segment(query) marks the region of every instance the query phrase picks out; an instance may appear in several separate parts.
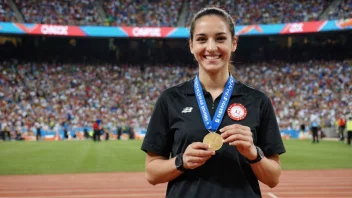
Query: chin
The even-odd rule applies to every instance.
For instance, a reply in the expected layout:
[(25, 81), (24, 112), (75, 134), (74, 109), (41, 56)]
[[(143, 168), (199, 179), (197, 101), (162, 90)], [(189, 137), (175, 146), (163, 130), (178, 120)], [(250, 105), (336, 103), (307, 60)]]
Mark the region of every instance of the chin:
[(219, 63), (213, 64), (205, 63), (203, 64), (202, 64), (204, 69), (208, 71), (215, 71), (213, 72), (221, 70), (224, 66), (223, 65), (225, 64)]

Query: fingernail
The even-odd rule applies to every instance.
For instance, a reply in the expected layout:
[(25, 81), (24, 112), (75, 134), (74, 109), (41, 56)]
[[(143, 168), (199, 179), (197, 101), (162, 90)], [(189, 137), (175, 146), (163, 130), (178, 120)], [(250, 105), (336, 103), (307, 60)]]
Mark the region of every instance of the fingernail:
[(223, 132), (225, 130), (222, 128), (218, 131)]

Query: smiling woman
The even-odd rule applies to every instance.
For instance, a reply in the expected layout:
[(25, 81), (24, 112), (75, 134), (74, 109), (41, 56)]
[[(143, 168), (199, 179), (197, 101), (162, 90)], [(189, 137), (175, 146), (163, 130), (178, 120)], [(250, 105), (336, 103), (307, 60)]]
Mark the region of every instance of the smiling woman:
[[(147, 153), (146, 162), (146, 179), (153, 185), (168, 182), (167, 197), (215, 197), (237, 197), (241, 198), (250, 197), (261, 197), (260, 189), (258, 180), (270, 187), (275, 187), (278, 183), (281, 172), (279, 155), (285, 152), (275, 115), (270, 99), (263, 93), (245, 85), (234, 78), (234, 72), (230, 63), (232, 53), (236, 51), (237, 43), (234, 32), (234, 23), (231, 17), (222, 9), (211, 7), (199, 11), (194, 17), (191, 24), (189, 44), (190, 50), (198, 64), (199, 72), (193, 79), (165, 90), (158, 99), (155, 105), (141, 149)], [(185, 107), (191, 110), (186, 113)]]
[(237, 46), (237, 40), (234, 34), (234, 23), (230, 20), (226, 20), (226, 17), (221, 16), (214, 14), (205, 15), (197, 14), (194, 21), (191, 25), (190, 32), (191, 36), (189, 42), (191, 52), (194, 56), (199, 65), (199, 70), (200, 76), (204, 75), (205, 72), (215, 72), (221, 75), (221, 72), (228, 75), (229, 69), (232, 70), (230, 63), (231, 57), (231, 53), (235, 51)]

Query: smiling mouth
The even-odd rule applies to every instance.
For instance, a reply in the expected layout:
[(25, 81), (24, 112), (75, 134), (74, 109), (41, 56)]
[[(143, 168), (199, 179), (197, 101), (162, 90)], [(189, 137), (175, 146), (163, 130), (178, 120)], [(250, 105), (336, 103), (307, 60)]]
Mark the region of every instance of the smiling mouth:
[(204, 55), (203, 57), (208, 60), (215, 60), (219, 59), (222, 55)]

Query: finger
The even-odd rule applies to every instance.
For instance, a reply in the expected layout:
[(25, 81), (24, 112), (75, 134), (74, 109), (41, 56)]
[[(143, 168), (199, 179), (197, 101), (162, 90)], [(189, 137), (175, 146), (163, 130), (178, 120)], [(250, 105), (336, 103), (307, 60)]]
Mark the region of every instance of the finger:
[(236, 134), (240, 134), (246, 136), (252, 136), (252, 134), (250, 130), (249, 131), (244, 129), (234, 128), (236, 129), (230, 129), (222, 133), (221, 136), (224, 140), (225, 139), (230, 136)]
[(224, 140), (225, 143), (232, 142), (240, 140), (242, 141), (246, 141), (252, 143), (253, 141), (252, 137), (251, 136), (247, 136), (240, 134), (234, 134), (230, 136), (229, 136), (225, 139)]
[(245, 147), (249, 147), (253, 144), (250, 142), (241, 140), (237, 140), (237, 141), (230, 142), (229, 145), (233, 146), (237, 146), (235, 147), (240, 146)]
[(190, 156), (202, 157), (206, 157), (211, 156), (215, 154), (215, 151), (208, 150), (204, 150), (198, 149), (199, 150), (193, 149), (191, 149), (191, 151), (190, 149), (188, 153), (187, 151), (187, 155)]
[(195, 142), (191, 144), (191, 148), (198, 150), (199, 149), (205, 149), (203, 150), (209, 149), (209, 146), (207, 144), (200, 142)]
[(224, 132), (231, 129), (236, 129), (249, 130), (250, 132), (250, 128), (247, 126), (242, 125), (238, 124), (231, 124), (233, 125), (228, 125), (224, 127), (219, 130), (220, 132)]

